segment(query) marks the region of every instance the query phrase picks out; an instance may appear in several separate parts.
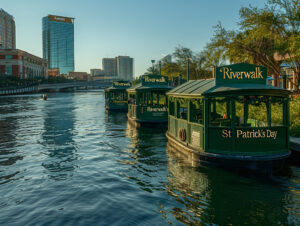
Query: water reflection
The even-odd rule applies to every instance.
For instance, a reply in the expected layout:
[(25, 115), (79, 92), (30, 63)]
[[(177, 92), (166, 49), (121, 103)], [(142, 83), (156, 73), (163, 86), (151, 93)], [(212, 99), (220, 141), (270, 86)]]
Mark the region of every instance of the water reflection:
[[(23, 153), (18, 148), (23, 145), (23, 142), (19, 140), (20, 133), (18, 132), (21, 131), (22, 133), (22, 126), (19, 125), (19, 121), (29, 116), (23, 113), (28, 110), (33, 111), (37, 110), (33, 103), (37, 97), (32, 96), (31, 98), (19, 96), (0, 97), (0, 167), (0, 184), (6, 183), (16, 178), (20, 171), (10, 167), (18, 162), (24, 158)], [(30, 102), (26, 103), (29, 98)]]
[(128, 122), (127, 123), (126, 137), (130, 138), (131, 142), (128, 146), (128, 149), (122, 151), (127, 154), (128, 158), (129, 159), (120, 161), (121, 163), (130, 165), (130, 170), (124, 176), (136, 182), (140, 187), (143, 191), (153, 192), (153, 190), (163, 190), (163, 188), (165, 181), (163, 177), (166, 162), (165, 153), (165, 146), (166, 142), (165, 131), (157, 128), (137, 127)]
[(44, 131), (42, 135), (42, 144), (44, 148), (44, 153), (49, 157), (44, 159), (42, 166), (47, 169), (47, 173), (51, 179), (58, 180), (62, 180), (67, 178), (71, 176), (73, 171), (76, 167), (75, 160), (77, 160), (77, 149), (74, 140), (73, 141), (74, 130), (75, 112), (74, 114), (75, 107), (74, 98), (74, 94), (70, 93), (64, 94), (66, 98), (49, 97), (45, 106), (44, 113)]
[[(229, 224), (238, 225), (244, 224), (255, 225), (284, 225), (293, 223), (297, 217), (296, 215), (291, 216), (289, 204), (290, 201), (286, 199), (286, 196), (290, 196), (288, 191), (279, 187), (277, 183), (272, 180), (263, 181), (261, 178), (251, 178), (237, 175), (221, 169), (205, 166), (195, 167), (191, 167), (190, 163), (180, 157), (169, 149), (167, 152), (169, 159), (168, 166), (169, 172), (168, 183), (166, 186), (166, 190), (170, 195), (174, 197), (178, 204), (170, 212), (179, 221), (186, 224), (206, 224), (231, 225)], [(163, 211), (167, 214), (167, 209)]]
[(126, 125), (127, 120), (127, 116), (125, 112), (112, 111), (108, 111), (107, 113), (106, 111), (106, 122), (117, 125)]

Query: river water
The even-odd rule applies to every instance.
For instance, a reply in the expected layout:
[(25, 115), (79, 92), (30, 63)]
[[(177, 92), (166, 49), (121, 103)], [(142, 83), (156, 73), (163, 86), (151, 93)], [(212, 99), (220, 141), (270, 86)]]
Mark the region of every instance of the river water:
[(166, 149), (165, 131), (159, 129), (141, 128), (137, 129), (129, 126), (125, 113), (106, 114), (104, 108), (104, 91), (99, 91), (48, 94), (48, 101), (41, 101), (41, 95), (29, 95), (0, 97), (0, 225), (165, 225), (169, 224), (174, 225), (194, 224), (199, 225), (300, 225), (300, 167), (290, 166), (286, 175), (267, 177), (243, 175), (208, 166), (195, 166)]

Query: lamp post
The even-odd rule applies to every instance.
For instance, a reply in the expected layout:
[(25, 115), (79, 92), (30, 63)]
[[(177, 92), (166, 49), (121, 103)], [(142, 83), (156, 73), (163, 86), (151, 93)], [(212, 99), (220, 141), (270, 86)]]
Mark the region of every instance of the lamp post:
[(186, 58), (187, 62), (187, 81), (189, 81), (189, 62), (190, 58), (188, 57)]
[(211, 66), (212, 70), (212, 78), (215, 78), (216, 68), (216, 66)]
[(159, 61), (159, 75), (161, 75), (161, 61)]
[(155, 60), (151, 60), (152, 64), (152, 74), (154, 74), (154, 66)]
[(288, 66), (287, 64), (282, 64), (281, 67), (281, 71), (283, 86), (282, 85), (283, 89), (286, 89), (287, 87), (287, 73), (286, 68), (287, 70)]
[(283, 85), (283, 89), (286, 89), (287, 87), (287, 78), (286, 71), (284, 70), (282, 71)]

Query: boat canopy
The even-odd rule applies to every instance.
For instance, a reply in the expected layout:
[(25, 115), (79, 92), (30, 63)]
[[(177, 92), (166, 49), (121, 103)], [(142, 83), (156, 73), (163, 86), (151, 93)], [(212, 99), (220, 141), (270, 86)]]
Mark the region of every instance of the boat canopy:
[(191, 80), (175, 88), (168, 92), (168, 96), (201, 96), (218, 94), (222, 95), (238, 93), (245, 92), (251, 92), (253, 91), (258, 92), (266, 92), (272, 94), (279, 94), (286, 95), (290, 94), (290, 90), (285, 90), (281, 88), (276, 87), (262, 84), (227, 84), (216, 86), (215, 79), (204, 79), (200, 80)]
[(171, 96), (196, 95), (198, 96), (201, 95), (212, 88), (215, 87), (215, 79), (204, 79), (200, 80), (191, 80), (173, 89), (166, 94), (170, 96)]
[(256, 65), (252, 65), (244, 63), (240, 63), (236, 64), (230, 65), (216, 68), (215, 74), (217, 79), (212, 79), (192, 80), (179, 86), (168, 92), (168, 96), (178, 97), (189, 96), (194, 97), (196, 96), (225, 95), (223, 96), (230, 95), (246, 93), (251, 94), (258, 94), (281, 95), (289, 95), (290, 91), (280, 88), (268, 85), (267, 82), (267, 71), (264, 67)]

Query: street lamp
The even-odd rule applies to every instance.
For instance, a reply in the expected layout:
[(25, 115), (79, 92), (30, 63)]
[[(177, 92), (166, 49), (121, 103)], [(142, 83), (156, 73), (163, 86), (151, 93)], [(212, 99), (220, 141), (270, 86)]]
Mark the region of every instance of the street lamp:
[(190, 58), (188, 57), (186, 58), (187, 62), (187, 81), (189, 81), (189, 62)]
[(154, 74), (154, 66), (155, 60), (151, 60), (152, 64), (152, 74)]
[(282, 64), (281, 67), (282, 80), (283, 84), (283, 89), (286, 89), (287, 87), (287, 74), (286, 69), (288, 65), (284, 64)]
[(286, 72), (284, 69), (282, 72), (283, 85), (283, 89), (286, 89), (287, 87), (287, 77)]

